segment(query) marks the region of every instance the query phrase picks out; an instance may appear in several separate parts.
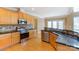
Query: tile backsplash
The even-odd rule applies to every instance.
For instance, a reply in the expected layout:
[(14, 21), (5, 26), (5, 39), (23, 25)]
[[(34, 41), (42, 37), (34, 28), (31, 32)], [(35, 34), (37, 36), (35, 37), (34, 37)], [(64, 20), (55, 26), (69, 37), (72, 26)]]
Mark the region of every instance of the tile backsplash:
[(7, 31), (16, 30), (16, 26), (0, 26), (0, 31)]
[(0, 26), (0, 31), (7, 31), (16, 30), (16, 27), (19, 28), (32, 29), (32, 25), (30, 24), (28, 25), (6, 25)]

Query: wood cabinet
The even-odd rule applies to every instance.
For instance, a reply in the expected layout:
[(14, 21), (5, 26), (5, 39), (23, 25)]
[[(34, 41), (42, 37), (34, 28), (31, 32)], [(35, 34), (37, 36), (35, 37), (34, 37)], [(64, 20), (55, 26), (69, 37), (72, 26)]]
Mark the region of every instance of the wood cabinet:
[(17, 23), (18, 17), (18, 13), (17, 12), (8, 10), (4, 8), (0, 8), (0, 24), (17, 24), (18, 22)]
[(35, 37), (36, 35), (36, 30), (29, 30), (29, 37), (30, 39)]
[(23, 17), (23, 13), (21, 12), (19, 12), (18, 15), (21, 20)]
[(50, 32), (50, 37), (49, 38), (50, 44), (51, 44), (53, 48), (55, 48), (56, 51), (57, 45), (56, 40), (58, 36), (58, 35)]
[(17, 13), (19, 12), (12, 11), (4, 8), (0, 8), (0, 24), (13, 24), (11, 25), (16, 24), (18, 24), (18, 18), (22, 19), (23, 17), (27, 22), (28, 23), (33, 25), (33, 28), (35, 28), (36, 23), (35, 25), (36, 22), (35, 17), (25, 13), (21, 12)]
[(11, 33), (7, 34), (4, 34), (0, 35), (0, 50), (7, 47), (11, 45)]
[(0, 50), (1, 50), (15, 44), (20, 42), (20, 33), (18, 32), (11, 32), (13, 33), (9, 33), (0, 35)]
[(23, 17), (27, 22), (28, 23), (30, 24), (31, 23), (31, 19), (30, 18), (32, 17), (27, 14), (23, 13)]
[(12, 42), (11, 40), (12, 44), (13, 45), (20, 42), (20, 33), (19, 32), (16, 32), (12, 33)]
[(0, 8), (0, 24), (10, 24), (11, 22), (10, 15), (9, 14), (10, 12), (9, 11), (2, 8)]
[(23, 15), (22, 15), (25, 20), (26, 20), (28, 24), (32, 24), (33, 26), (34, 29), (36, 24), (35, 23), (36, 21), (34, 17), (30, 15), (23, 13)]
[(14, 12), (12, 12), (10, 13), (11, 17), (11, 24), (18, 24), (18, 13)]

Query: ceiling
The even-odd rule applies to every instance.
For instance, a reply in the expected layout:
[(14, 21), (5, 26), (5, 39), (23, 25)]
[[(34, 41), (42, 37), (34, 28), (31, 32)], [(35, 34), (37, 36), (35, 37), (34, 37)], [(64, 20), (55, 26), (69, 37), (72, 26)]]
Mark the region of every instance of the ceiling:
[(72, 8), (70, 7), (21, 7), (21, 10), (30, 14), (34, 16), (37, 16), (41, 18), (47, 17), (60, 16), (66, 15), (72, 12)]
[[(41, 18), (48, 17), (61, 16), (66, 15), (72, 12), (72, 7), (20, 7), (21, 11), (25, 12), (31, 15), (36, 16)], [(15, 9), (11, 7), (8, 9), (12, 9), (16, 10), (16, 7)]]

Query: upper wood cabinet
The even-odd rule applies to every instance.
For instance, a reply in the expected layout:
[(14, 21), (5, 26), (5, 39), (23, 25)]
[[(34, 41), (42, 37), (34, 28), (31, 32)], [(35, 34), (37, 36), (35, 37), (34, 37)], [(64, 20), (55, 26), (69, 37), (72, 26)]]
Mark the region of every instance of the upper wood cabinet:
[(19, 19), (22, 19), (24, 17), (22, 15), (24, 14), (21, 12), (19, 12), (18, 15)]
[(13, 11), (8, 10), (4, 8), (0, 8), (0, 24), (17, 24), (18, 22), (17, 23), (18, 17), (18, 13)]
[(0, 24), (10, 24), (11, 22), (9, 11), (6, 10), (2, 8), (0, 8)]
[(0, 8), (0, 24), (18, 24), (18, 17), (20, 19), (24, 18), (27, 22), (28, 23), (33, 25), (34, 28), (35, 25), (35, 18), (32, 16), (28, 14), (21, 12), (17, 13), (19, 12), (12, 11), (4, 8)]
[(35, 21), (36, 22), (34, 17), (30, 15), (23, 13), (22, 12), (22, 16), (21, 14), (22, 18), (24, 18), (27, 22), (28, 24), (32, 24), (34, 29), (35, 25)]
[(10, 13), (11, 17), (11, 24), (18, 24), (18, 13), (14, 12), (12, 12)]

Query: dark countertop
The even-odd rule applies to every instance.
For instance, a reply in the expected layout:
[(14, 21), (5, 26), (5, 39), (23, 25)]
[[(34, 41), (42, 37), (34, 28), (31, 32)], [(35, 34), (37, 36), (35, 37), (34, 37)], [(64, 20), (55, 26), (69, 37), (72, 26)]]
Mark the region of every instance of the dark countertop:
[(56, 31), (50, 30), (43, 30), (41, 31), (45, 31), (53, 33), (59, 36), (61, 35), (67, 37), (68, 37), (72, 39), (78, 40), (79, 42), (79, 36), (75, 35), (68, 34), (61, 32), (63, 31), (58, 31), (54, 30)]
[(5, 34), (15, 32), (19, 32), (15, 30), (11, 30), (13, 31), (4, 31), (0, 32), (0, 36), (2, 34)]
[(79, 38), (79, 33), (69, 30), (64, 30), (56, 29), (52, 29), (49, 28), (44, 30), (45, 31), (53, 32), (57, 34), (61, 34), (73, 37), (75, 37)]
[(79, 37), (77, 36), (64, 33), (61, 32), (63, 31), (58, 31), (54, 30), (56, 31), (50, 30), (43, 30), (41, 31), (45, 31), (53, 33), (58, 35), (58, 37), (56, 41), (56, 42), (67, 45), (72, 47), (79, 48)]
[(59, 37), (59, 35), (63, 35), (67, 37), (74, 38), (76, 38), (79, 42), (79, 36), (74, 34), (72, 34), (64, 33), (63, 30), (58, 30), (58, 28), (56, 32), (56, 30), (43, 30), (41, 31), (46, 31), (51, 32), (58, 35)]

